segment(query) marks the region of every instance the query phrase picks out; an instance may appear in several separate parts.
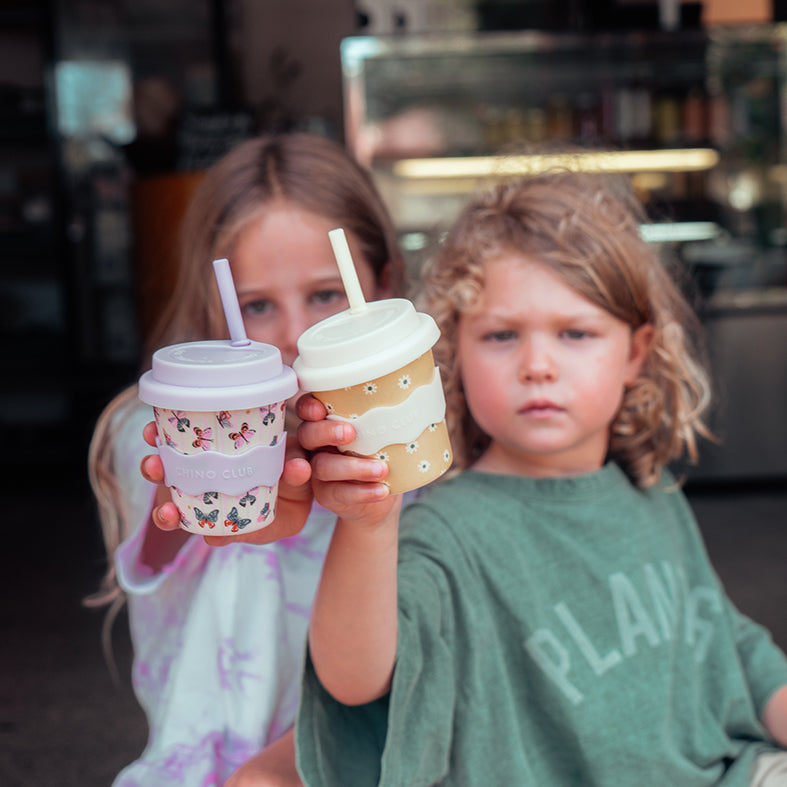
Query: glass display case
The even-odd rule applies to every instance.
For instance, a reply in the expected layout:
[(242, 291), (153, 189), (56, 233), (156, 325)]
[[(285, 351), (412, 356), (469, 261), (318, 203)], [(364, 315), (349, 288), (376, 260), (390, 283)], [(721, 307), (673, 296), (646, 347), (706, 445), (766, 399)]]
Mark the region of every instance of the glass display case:
[(787, 26), (778, 24), (671, 32), (654, 31), (583, 35), (534, 32), (462, 34), (443, 37), (356, 37), (343, 40), (341, 52), (345, 93), (345, 129), (349, 147), (370, 169), (393, 214), (409, 261), (416, 267), (474, 188), (491, 179), (550, 165), (553, 148), (581, 146), (580, 166), (628, 172), (651, 217), (645, 236), (682, 261), (695, 283), (697, 306), (705, 325), (719, 394), (714, 426), (724, 442), (721, 448), (710, 447), (695, 476), (757, 478), (787, 475), (787, 419), (783, 402), (787, 401), (787, 165), (783, 124), (787, 114)]

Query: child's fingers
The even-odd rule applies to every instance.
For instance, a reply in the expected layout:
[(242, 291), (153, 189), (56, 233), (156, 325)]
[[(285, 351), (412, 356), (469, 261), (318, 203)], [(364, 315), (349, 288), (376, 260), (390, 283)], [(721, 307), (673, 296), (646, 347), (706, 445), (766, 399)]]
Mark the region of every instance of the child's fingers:
[(391, 497), (389, 488), (384, 483), (332, 483), (316, 482), (314, 485), (315, 497), (322, 506), (346, 518), (360, 519), (367, 516), (371, 519), (379, 519), (378, 515), (369, 513), (364, 507), (379, 503)]
[(380, 460), (353, 456), (348, 454), (335, 453), (326, 451), (316, 453), (311, 459), (312, 474), (314, 479), (321, 482), (335, 482), (344, 481), (366, 483), (375, 483), (383, 481), (388, 472), (388, 464)]
[(285, 454), (285, 462), (297, 458), (307, 459), (307, 453), (297, 438), (297, 430), (298, 426), (296, 425), (293, 431), (288, 431), (286, 435)]
[(355, 431), (351, 425), (344, 422), (325, 420), (315, 422), (305, 421), (299, 425), (297, 434), (298, 440), (302, 447), (309, 451), (314, 451), (328, 446), (335, 447), (346, 445), (355, 438)]
[(295, 412), (300, 419), (304, 421), (318, 421), (324, 419), (327, 414), (327, 410), (323, 404), (311, 394), (304, 394), (299, 398), (295, 404)]
[(290, 492), (289, 497), (307, 498), (311, 496), (311, 492), (308, 486), (312, 471), (310, 463), (303, 457), (294, 457), (286, 460), (283, 469), (282, 475), (280, 479), (280, 494), (281, 496), (283, 488)]
[(279, 487), (279, 498), (284, 494), (291, 499), (311, 499), (311, 490), (307, 483), (311, 477), (311, 468), (305, 451), (296, 438), (297, 437), (287, 434), (285, 459)]
[(175, 504), (171, 502), (167, 502), (159, 506), (153, 508), (151, 515), (153, 522), (159, 529), (167, 531), (176, 530), (180, 527), (180, 514)]
[(156, 439), (157, 431), (155, 421), (150, 421), (152, 422), (147, 423), (143, 429), (143, 437), (148, 444), (154, 447), (156, 446)]
[(320, 504), (340, 515), (352, 518), (362, 518), (367, 516), (371, 519), (378, 519), (377, 511), (369, 508), (369, 504), (377, 504), (390, 496), (390, 490), (383, 482), (388, 472), (388, 465), (382, 461), (328, 451), (322, 451), (314, 454), (311, 461), (312, 471), (312, 486), (315, 497)]
[(163, 465), (160, 458), (157, 454), (152, 454), (143, 458), (140, 467), (140, 472), (145, 479), (156, 484), (164, 484), (164, 472)]
[(352, 521), (369, 526), (374, 526), (382, 522), (400, 499), (402, 495), (392, 495), (388, 486), (380, 481), (359, 482), (355, 481), (322, 481), (313, 479), (312, 485), (316, 500), (324, 507), (334, 512), (344, 521)]

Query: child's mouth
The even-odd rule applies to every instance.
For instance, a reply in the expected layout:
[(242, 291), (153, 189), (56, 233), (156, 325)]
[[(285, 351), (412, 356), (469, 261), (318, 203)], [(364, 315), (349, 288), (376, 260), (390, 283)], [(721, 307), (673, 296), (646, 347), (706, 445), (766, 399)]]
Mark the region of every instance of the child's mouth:
[(556, 404), (548, 400), (533, 400), (526, 403), (519, 411), (520, 414), (535, 418), (548, 418), (564, 410)]

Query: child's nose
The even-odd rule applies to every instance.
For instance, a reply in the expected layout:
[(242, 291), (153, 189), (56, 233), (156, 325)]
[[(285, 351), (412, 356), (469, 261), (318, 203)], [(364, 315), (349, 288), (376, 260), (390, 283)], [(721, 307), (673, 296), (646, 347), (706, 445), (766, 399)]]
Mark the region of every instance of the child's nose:
[(524, 341), (520, 364), (519, 376), (522, 381), (539, 383), (544, 382), (554, 382), (557, 378), (557, 368), (546, 342), (537, 338), (531, 338)]
[(297, 339), (312, 324), (304, 310), (296, 308), (287, 308), (283, 314), (278, 333), (277, 345), (286, 364), (291, 365), (298, 353), (297, 348)]

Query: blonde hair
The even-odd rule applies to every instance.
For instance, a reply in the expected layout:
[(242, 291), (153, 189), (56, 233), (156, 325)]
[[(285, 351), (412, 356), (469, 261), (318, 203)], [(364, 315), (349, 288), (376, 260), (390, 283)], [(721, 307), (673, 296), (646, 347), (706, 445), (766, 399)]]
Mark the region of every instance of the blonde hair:
[(420, 305), (435, 317), (443, 335), (434, 350), (445, 388), (449, 429), (458, 469), (468, 467), (491, 442), (472, 418), (464, 396), (455, 338), (460, 315), (472, 306), (484, 286), (484, 261), (507, 251), (529, 256), (546, 265), (576, 292), (635, 329), (648, 323), (654, 327), (653, 343), (637, 380), (625, 391), (623, 402), (610, 428), (609, 458), (615, 459), (639, 487), (655, 484), (664, 465), (686, 452), (693, 462), (697, 457), (696, 436), (711, 436), (702, 419), (710, 401), (710, 386), (701, 348), (695, 342), (700, 333), (698, 320), (653, 247), (643, 240), (639, 227), (646, 217), (626, 178), (561, 170), (510, 180), (479, 193), (460, 214), (435, 258), (426, 264)]
[[(258, 215), (261, 208), (274, 200), (286, 202), (305, 211), (330, 219), (358, 239), (363, 258), (370, 264), (379, 283), (385, 275), (393, 292), (398, 293), (405, 289), (405, 270), (394, 228), (386, 208), (369, 175), (339, 144), (318, 136), (297, 133), (254, 138), (237, 146), (208, 170), (190, 204), (182, 223), (178, 273), (175, 288), (146, 342), (141, 368), (149, 368), (153, 352), (159, 347), (184, 341), (226, 338), (227, 327), (211, 267), (213, 259), (231, 256), (233, 244), (244, 226)], [(96, 498), (109, 564), (99, 591), (85, 602), (95, 606), (123, 599), (117, 582), (112, 557), (118, 545), (130, 535), (120, 500), (119, 487), (112, 461), (113, 439), (124, 419), (131, 416), (137, 403), (135, 384), (115, 397), (100, 414), (90, 444), (88, 459), (89, 480)]]
[(399, 292), (404, 286), (404, 267), (400, 258), (395, 231), (384, 204), (369, 175), (341, 146), (324, 138), (300, 133), (258, 138), (242, 143), (209, 170), (192, 201), (183, 223), (179, 269), (173, 297), (154, 328), (147, 344), (148, 360), (154, 349), (180, 341), (223, 338), (227, 335), (218, 293), (210, 268), (213, 258), (231, 257), (233, 245), (241, 229), (257, 214), (261, 207), (275, 201), (283, 201), (316, 215), (327, 218), (353, 235), (359, 242), (363, 258), (370, 264), (378, 280), (388, 265), (393, 290)]

